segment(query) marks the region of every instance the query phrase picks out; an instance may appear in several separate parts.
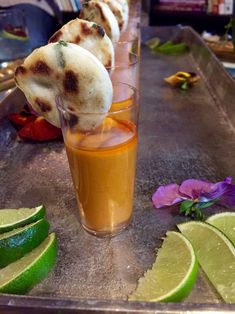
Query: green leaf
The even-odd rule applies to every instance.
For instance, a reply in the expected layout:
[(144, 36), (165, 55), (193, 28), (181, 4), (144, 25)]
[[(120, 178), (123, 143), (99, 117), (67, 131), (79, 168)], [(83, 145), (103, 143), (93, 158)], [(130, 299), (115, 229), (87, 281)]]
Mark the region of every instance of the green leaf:
[(186, 80), (180, 87), (181, 90), (187, 91), (189, 88), (189, 84)]
[(200, 203), (195, 203), (194, 201), (190, 200), (186, 200), (182, 202), (180, 206), (180, 213), (190, 217), (193, 219), (198, 220), (204, 220), (205, 218), (204, 214), (202, 211), (202, 209), (210, 206), (214, 204), (214, 202)]
[(196, 204), (196, 207), (200, 209), (204, 209), (209, 207), (213, 205), (215, 202), (213, 201), (210, 201), (206, 202), (201, 202)]
[(54, 47), (56, 55), (56, 59), (58, 63), (59, 67), (64, 68), (66, 64), (65, 65), (65, 60), (64, 55), (62, 49), (61, 50), (63, 43), (62, 45), (59, 41), (58, 45), (55, 45)]
[(161, 51), (163, 50), (171, 47), (175, 45), (171, 42), (173, 41), (168, 41), (164, 43), (157, 47), (159, 48), (156, 50)]
[(195, 211), (194, 216), (193, 218), (197, 220), (205, 220), (205, 218), (204, 214), (201, 209), (202, 208), (199, 208), (195, 207)]
[(187, 214), (190, 210), (192, 206), (194, 203), (195, 202), (190, 200), (186, 200), (182, 202), (181, 201), (180, 208), (180, 213), (185, 213), (187, 216)]
[(175, 44), (170, 41), (168, 41), (161, 45), (159, 45), (155, 48), (152, 50), (155, 52), (172, 55), (179, 54), (180, 54), (188, 50), (188, 45), (187, 45), (184, 43), (179, 43)]
[(205, 219), (204, 214), (199, 206), (198, 208), (197, 205), (198, 204), (194, 204), (191, 208), (191, 209), (188, 215), (189, 216), (193, 219), (196, 220), (203, 220)]
[(63, 41), (64, 40), (59, 40), (58, 44), (66, 47), (67, 46), (67, 42)]

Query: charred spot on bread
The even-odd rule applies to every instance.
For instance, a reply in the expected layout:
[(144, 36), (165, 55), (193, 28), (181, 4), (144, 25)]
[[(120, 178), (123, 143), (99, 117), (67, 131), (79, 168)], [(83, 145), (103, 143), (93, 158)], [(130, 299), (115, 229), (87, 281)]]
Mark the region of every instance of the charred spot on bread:
[(77, 93), (78, 91), (78, 78), (76, 74), (71, 70), (67, 70), (65, 73), (65, 76), (63, 82), (64, 91), (67, 93)]
[(60, 30), (59, 30), (53, 34), (49, 40), (49, 43), (51, 43), (59, 41), (59, 40), (62, 35), (62, 31)]
[(49, 75), (51, 74), (52, 70), (47, 64), (45, 61), (40, 60), (36, 62), (36, 64), (31, 66), (30, 69), (34, 74), (38, 74)]
[(15, 76), (22, 75), (23, 75), (27, 73), (27, 69), (22, 65), (17, 67), (15, 72)]
[(40, 108), (41, 112), (50, 112), (52, 109), (52, 107), (50, 103), (46, 101), (41, 99), (38, 97), (36, 97), (35, 102), (38, 106)]
[(88, 35), (92, 34), (92, 30), (90, 28), (87, 24), (88, 23), (81, 23), (81, 31), (84, 35)]
[(78, 34), (75, 38), (75, 43), (78, 44), (80, 43), (81, 39), (81, 38)]
[[(111, 57), (107, 62), (105, 66), (108, 68), (110, 68), (112, 67), (112, 62)], [(109, 70), (110, 70), (111, 69), (109, 69)]]
[(23, 66), (21, 66), (23, 65), (19, 66), (16, 68), (14, 78), (16, 83), (19, 84), (18, 79), (19, 76), (21, 75), (25, 75), (27, 73), (27, 69)]
[(105, 32), (102, 26), (99, 25), (95, 23), (93, 23), (92, 27), (96, 29), (98, 34), (102, 37), (106, 36), (105, 35)]
[(109, 24), (107, 24), (106, 27), (106, 32), (107, 30), (110, 34), (111, 32), (111, 28)]
[(119, 23), (118, 24), (120, 29), (122, 29), (122, 28), (124, 24), (124, 22), (123, 21), (119, 21)]
[(95, 7), (96, 7), (100, 14), (101, 19), (104, 21), (105, 21), (105, 17), (102, 9), (99, 4), (100, 3), (95, 3)]

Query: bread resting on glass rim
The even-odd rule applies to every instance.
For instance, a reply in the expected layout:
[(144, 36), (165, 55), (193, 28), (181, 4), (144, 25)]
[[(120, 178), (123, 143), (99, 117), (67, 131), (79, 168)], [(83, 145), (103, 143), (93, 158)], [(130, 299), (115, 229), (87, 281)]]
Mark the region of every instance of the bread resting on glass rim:
[[(52, 124), (60, 128), (60, 123), (59, 114), (56, 103), (56, 99), (60, 99), (64, 107), (75, 114), (82, 113), (95, 113), (99, 114), (108, 112), (112, 103), (113, 90), (111, 81), (107, 71), (100, 61), (87, 50), (75, 44), (62, 41), (56, 43), (51, 43), (35, 50), (25, 59), (23, 64), (16, 69), (15, 76), (16, 85), (21, 89), (34, 110)], [(102, 117), (93, 115), (87, 118), (85, 114), (79, 121), (78, 126), (80, 129), (86, 131), (94, 128), (102, 122)]]
[(122, 31), (125, 31), (127, 27), (129, 18), (129, 8), (128, 1), (126, 0), (116, 0), (121, 6), (123, 14), (123, 16), (125, 23), (123, 28)]
[(113, 13), (117, 20), (120, 31), (121, 32), (125, 30), (127, 26), (128, 22), (128, 16), (123, 9), (122, 5), (116, 0), (99, 0), (107, 4)]
[(89, 1), (85, 1), (83, 4), (81, 12), (79, 17), (82, 19), (97, 23), (99, 25), (103, 26), (104, 29), (106, 33), (113, 43), (118, 42), (118, 41), (120, 37), (120, 32), (117, 20), (107, 4), (103, 2), (95, 0), (91, 0)]
[(49, 43), (56, 42), (60, 40), (76, 44), (86, 49), (96, 56), (102, 63), (106, 67), (114, 67), (114, 50), (113, 45), (110, 39), (106, 34), (102, 26), (99, 25), (94, 22), (91, 22), (77, 18), (70, 21), (64, 25), (55, 33), (52, 36), (49, 40)]

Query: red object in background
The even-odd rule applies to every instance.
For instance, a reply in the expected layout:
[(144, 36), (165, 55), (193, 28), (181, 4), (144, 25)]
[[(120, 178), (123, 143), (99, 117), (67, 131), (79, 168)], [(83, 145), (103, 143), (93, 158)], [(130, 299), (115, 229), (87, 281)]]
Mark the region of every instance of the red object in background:
[(13, 113), (8, 115), (8, 118), (17, 129), (20, 129), (27, 124), (27, 123), (32, 122), (37, 118), (35, 115), (31, 115), (22, 113)]
[(216, 15), (218, 15), (219, 11), (218, 5), (213, 5), (212, 9), (212, 13)]
[(6, 25), (3, 27), (4, 31), (5, 31), (16, 36), (23, 37), (27, 37), (27, 36), (26, 32), (22, 26), (14, 26), (7, 24), (9, 25)]
[(52, 125), (48, 122), (42, 117), (38, 117), (32, 122), (27, 123), (18, 133), (18, 136), (22, 139), (28, 139), (38, 141), (46, 141), (56, 139), (61, 137), (62, 135), (61, 129), (58, 128)]
[(25, 105), (23, 109), (18, 113), (9, 114), (8, 117), (11, 122), (18, 131), (18, 135), (21, 139), (28, 140), (40, 141), (45, 141), (57, 139), (62, 137), (61, 129), (54, 126), (47, 122), (43, 117), (39, 117), (32, 113), (31, 112), (29, 106)]

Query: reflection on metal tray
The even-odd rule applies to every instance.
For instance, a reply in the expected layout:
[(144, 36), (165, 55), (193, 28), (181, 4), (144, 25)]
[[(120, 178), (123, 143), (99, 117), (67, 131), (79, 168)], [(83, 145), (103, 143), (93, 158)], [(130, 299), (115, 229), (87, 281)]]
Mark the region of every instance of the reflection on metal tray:
[[(175, 230), (175, 224), (185, 219), (172, 210), (155, 210), (151, 202), (151, 196), (158, 185), (173, 182), (180, 182), (187, 178), (203, 178), (213, 181), (218, 181), (229, 175), (235, 177), (235, 90), (234, 82), (197, 34), (191, 28), (143, 28), (143, 41), (156, 36), (164, 40), (170, 39), (181, 40), (189, 44), (190, 52), (180, 56), (153, 55), (145, 46), (142, 50), (141, 75), (141, 111), (134, 216), (131, 226), (120, 235), (111, 239), (98, 239), (84, 232), (76, 218), (76, 203), (63, 144), (61, 142), (41, 144), (29, 143), (17, 143), (15, 132), (7, 120), (2, 120), (0, 134), (0, 175), (1, 179), (0, 208), (32, 206), (44, 203), (47, 209), (47, 217), (51, 224), (51, 228), (57, 233), (59, 242), (59, 253), (57, 265), (47, 278), (30, 292), (28, 296), (14, 296), (0, 295), (0, 310), (4, 309), (6, 313), (59, 313), (90, 313), (98, 311), (113, 313), (181, 313), (192, 311), (203, 313), (221, 311), (235, 311), (235, 305), (224, 305), (201, 271), (196, 286), (186, 301), (180, 304), (170, 304), (131, 302), (126, 301), (128, 294), (135, 288), (137, 280), (152, 264), (155, 259), (155, 251), (159, 246), (167, 230)], [(199, 84), (185, 92), (170, 87), (162, 79), (179, 70), (198, 72), (202, 78)], [(216, 207), (206, 210), (208, 215), (222, 209)], [(7, 101), (11, 103), (10, 96)]]
[(15, 87), (14, 74), (16, 67), (23, 63), (23, 59), (17, 59), (17, 60), (10, 62), (4, 62), (0, 63), (0, 101), (6, 97), (9, 92), (9, 90)]
[(235, 78), (235, 63), (227, 62), (222, 62), (224, 67), (225, 67), (226, 71), (231, 75), (234, 80)]

